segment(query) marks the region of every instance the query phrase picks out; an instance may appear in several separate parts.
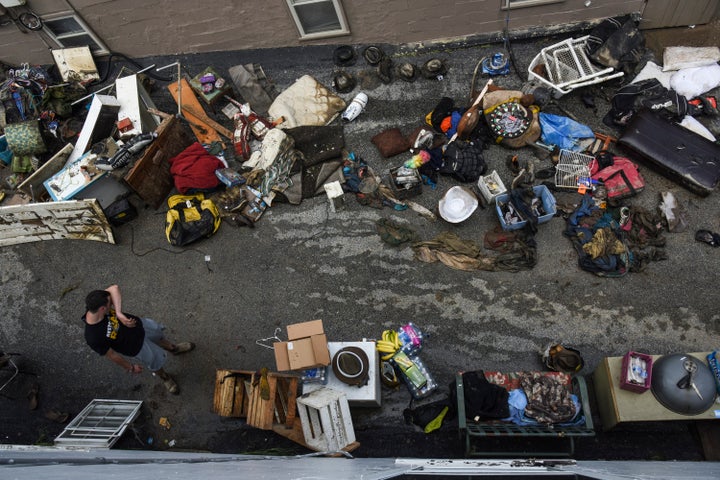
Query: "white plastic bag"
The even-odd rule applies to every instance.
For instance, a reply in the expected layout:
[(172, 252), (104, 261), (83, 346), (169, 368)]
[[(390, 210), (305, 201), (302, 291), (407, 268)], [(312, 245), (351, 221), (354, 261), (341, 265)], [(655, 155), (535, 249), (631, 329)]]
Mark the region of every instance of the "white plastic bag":
[(694, 98), (716, 87), (720, 86), (720, 65), (714, 64), (707, 66), (699, 67), (680, 70), (673, 75), (670, 80), (671, 88), (688, 99)]

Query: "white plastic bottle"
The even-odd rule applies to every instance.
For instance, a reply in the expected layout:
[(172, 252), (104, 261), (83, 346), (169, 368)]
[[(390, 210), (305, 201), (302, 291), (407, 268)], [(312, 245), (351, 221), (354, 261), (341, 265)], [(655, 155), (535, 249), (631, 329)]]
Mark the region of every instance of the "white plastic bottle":
[(353, 120), (363, 111), (367, 104), (368, 100), (368, 96), (363, 92), (357, 94), (350, 104), (346, 109), (342, 115), (342, 120), (345, 122), (349, 122)]

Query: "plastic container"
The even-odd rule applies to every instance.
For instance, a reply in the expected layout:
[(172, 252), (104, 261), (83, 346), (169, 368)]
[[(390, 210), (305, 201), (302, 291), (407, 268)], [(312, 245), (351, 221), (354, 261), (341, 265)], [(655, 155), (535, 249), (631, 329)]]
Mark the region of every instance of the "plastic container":
[(402, 345), (401, 348), (405, 353), (410, 354), (415, 353), (421, 350), (424, 337), (423, 332), (415, 325), (410, 321), (408, 324), (404, 325), (398, 329), (398, 337)]
[[(540, 198), (545, 214), (538, 217), (538, 223), (542, 224), (551, 220), (556, 213), (556, 200), (548, 188), (544, 185), (533, 186), (533, 190), (536, 198)], [(510, 195), (506, 193), (497, 196), (495, 200), (496, 202), (496, 210), (502, 229), (508, 231), (520, 229), (527, 224), (527, 220), (523, 220), (516, 223), (508, 224), (505, 220), (503, 213), (503, 206), (509, 202)]]
[(349, 122), (355, 119), (364, 110), (367, 105), (368, 101), (368, 96), (364, 93), (360, 92), (355, 96), (350, 104), (343, 113), (341, 117), (343, 122)]
[(485, 201), (488, 203), (492, 202), (497, 196), (507, 192), (507, 190), (499, 175), (495, 169), (489, 175), (481, 176), (478, 180), (477, 186)]
[(422, 178), (419, 172), (415, 169), (403, 167), (391, 168), (390, 172), (389, 185), (395, 196), (400, 200), (402, 200), (420, 195), (422, 192)]
[(391, 361), (400, 373), (400, 375), (414, 399), (420, 399), (426, 397), (437, 389), (437, 384), (423, 362), (418, 355), (407, 355), (405, 352), (401, 351), (394, 355)]
[[(620, 377), (620, 388), (637, 393), (643, 393), (651, 388), (652, 374), (652, 356), (646, 354), (630, 351), (623, 356)], [(645, 382), (644, 384), (640, 384), (630, 381), (628, 377), (629, 373), (628, 373), (633, 359), (637, 358), (645, 362), (645, 371), (639, 375), (644, 376)]]

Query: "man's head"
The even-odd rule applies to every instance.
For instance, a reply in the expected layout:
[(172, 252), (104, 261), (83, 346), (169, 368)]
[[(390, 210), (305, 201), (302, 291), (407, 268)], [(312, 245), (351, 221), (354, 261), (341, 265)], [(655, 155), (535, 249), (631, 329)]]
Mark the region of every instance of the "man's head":
[(102, 307), (106, 306), (109, 300), (110, 296), (109, 292), (105, 290), (94, 290), (89, 293), (86, 297), (86, 308), (90, 313), (95, 313)]

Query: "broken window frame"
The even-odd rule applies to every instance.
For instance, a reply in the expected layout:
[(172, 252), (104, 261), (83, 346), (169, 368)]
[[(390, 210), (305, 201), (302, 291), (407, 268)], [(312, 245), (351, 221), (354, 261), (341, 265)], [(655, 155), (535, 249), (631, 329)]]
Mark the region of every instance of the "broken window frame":
[(503, 0), (501, 6), (501, 10), (508, 10), (524, 8), (556, 3), (562, 3), (566, 0)]
[[(82, 37), (88, 37), (93, 42), (86, 44), (95, 55), (106, 55), (111, 53), (109, 49), (84, 21), (80, 16), (73, 12), (60, 12), (42, 16), (43, 26), (43, 30), (60, 48), (72, 48), (84, 45), (70, 44), (67, 43), (67, 39), (76, 39)], [(57, 32), (52, 29), (51, 24), (57, 21), (71, 19), (82, 29), (77, 31), (67, 32)]]
[[(300, 40), (307, 40), (340, 36), (345, 35), (349, 35), (350, 31), (341, 0), (286, 0), (287, 5), (300, 36)], [(322, 3), (331, 4), (333, 7), (339, 28), (335, 28), (331, 30), (312, 32), (307, 32), (306, 27), (303, 23), (301, 17), (298, 13), (297, 6), (304, 6), (314, 4), (324, 4)]]

